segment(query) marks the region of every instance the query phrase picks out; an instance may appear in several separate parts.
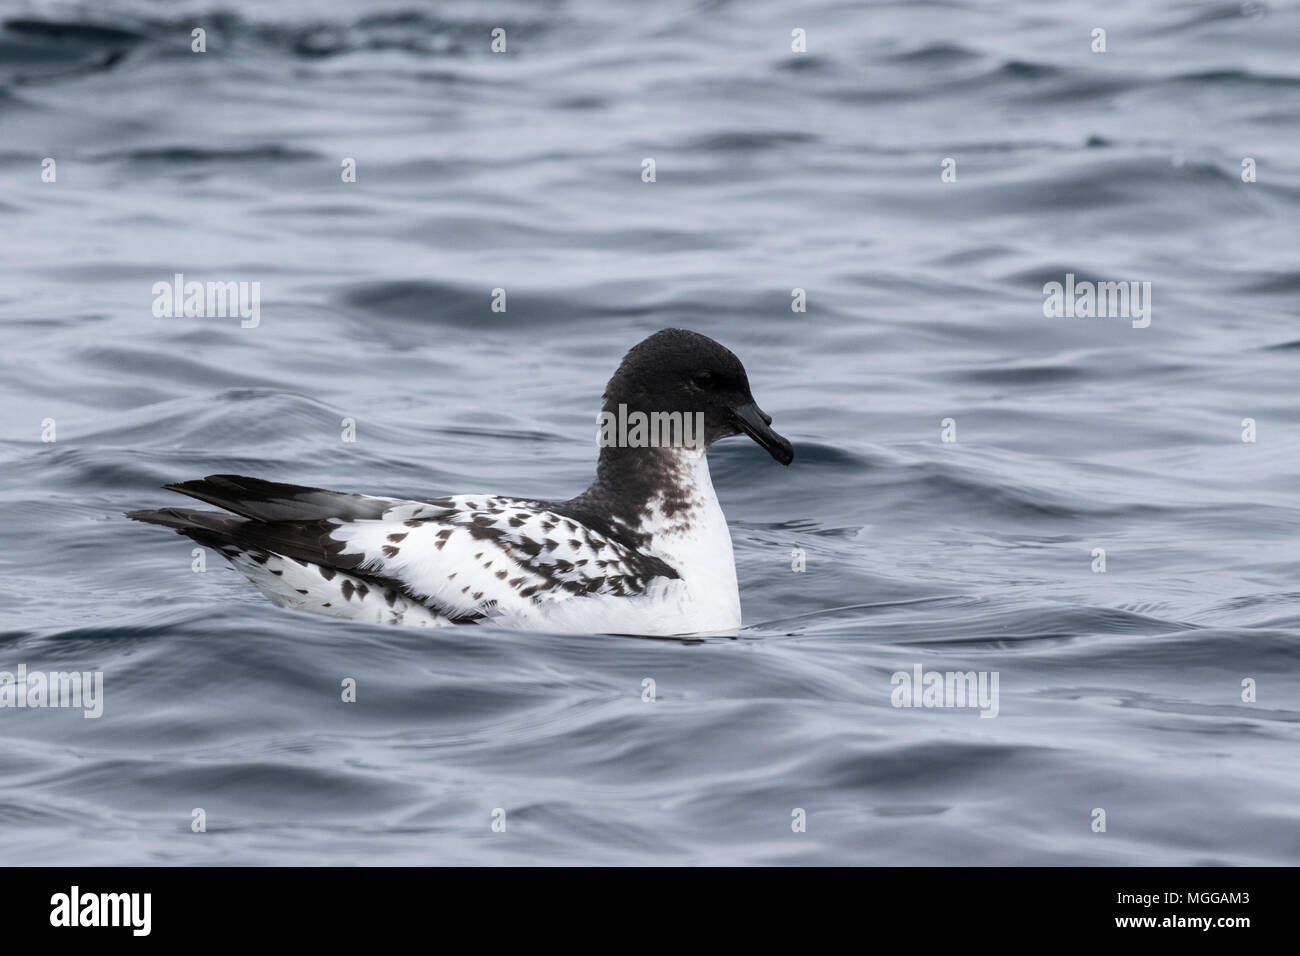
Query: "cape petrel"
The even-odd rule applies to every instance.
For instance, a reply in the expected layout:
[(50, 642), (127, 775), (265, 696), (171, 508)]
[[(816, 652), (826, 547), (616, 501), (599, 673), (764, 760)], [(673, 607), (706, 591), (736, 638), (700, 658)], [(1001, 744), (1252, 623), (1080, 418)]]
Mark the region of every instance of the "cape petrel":
[(471, 493), (417, 501), (346, 493), (222, 474), (163, 486), (231, 512), (173, 508), (128, 512), (130, 518), (168, 527), (218, 551), (278, 605), (338, 618), (423, 627), (488, 622), (535, 630), (676, 635), (736, 631), (742, 620), (730, 534), (711, 482), (705, 449), (717, 440), (744, 432), (785, 466), (793, 460), (793, 445), (770, 427), (772, 419), (756, 405), (742, 362), (721, 344), (691, 330), (667, 329), (651, 335), (628, 352), (604, 391), (602, 439), (595, 479), (584, 492), (564, 502)]

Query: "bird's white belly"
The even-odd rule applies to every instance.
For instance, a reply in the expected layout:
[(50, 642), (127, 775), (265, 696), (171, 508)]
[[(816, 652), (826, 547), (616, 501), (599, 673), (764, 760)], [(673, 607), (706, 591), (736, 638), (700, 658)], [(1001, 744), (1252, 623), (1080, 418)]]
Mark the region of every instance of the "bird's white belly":
[(738, 597), (734, 585), (730, 595), (712, 588), (701, 593), (680, 580), (658, 579), (645, 594), (632, 597), (604, 595), (586, 596), (535, 605), (523, 612), (503, 614), (491, 621), (508, 627), (569, 633), (607, 633), (653, 635), (735, 634), (741, 623)]

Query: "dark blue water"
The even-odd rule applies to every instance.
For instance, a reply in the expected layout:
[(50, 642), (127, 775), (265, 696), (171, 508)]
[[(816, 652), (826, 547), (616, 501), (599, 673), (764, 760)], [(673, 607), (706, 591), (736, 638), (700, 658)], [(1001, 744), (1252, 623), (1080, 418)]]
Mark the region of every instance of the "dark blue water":
[[(1296, 400), (1300, 334), (1300, 8), (1296, 4), (1011, 2), (550, 4), (155, 3), (13, 3), (0, 34), (0, 517), (0, 670), (101, 670), (104, 716), (67, 709), (0, 709), (0, 859), (7, 863), (447, 863), (1294, 864), (1300, 857), (1300, 435)], [(427, 632), (328, 621), (275, 609), (215, 555), (195, 574), (189, 540), (123, 519), (125, 509), (182, 503), (158, 485), (220, 471), (412, 498), (471, 491), (567, 498), (590, 479), (599, 393), (622, 352), (649, 332), (677, 324), (714, 336), (742, 356), (758, 399), (798, 450), (788, 471), (740, 438), (712, 450), (713, 477), (732, 526), (746, 625), (739, 638), (695, 642), (519, 633), (482, 627)], [(913, 669), (999, 673), (999, 712), (893, 707), (890, 675)], [(261, 283), (261, 319), (153, 317), (151, 286), (173, 277)], [(1151, 320), (1044, 317), (1044, 283), (1078, 279), (1151, 282)], [(207, 28), (207, 53), (190, 52), (194, 27)], [(507, 53), (490, 52), (492, 28), (506, 29)]]

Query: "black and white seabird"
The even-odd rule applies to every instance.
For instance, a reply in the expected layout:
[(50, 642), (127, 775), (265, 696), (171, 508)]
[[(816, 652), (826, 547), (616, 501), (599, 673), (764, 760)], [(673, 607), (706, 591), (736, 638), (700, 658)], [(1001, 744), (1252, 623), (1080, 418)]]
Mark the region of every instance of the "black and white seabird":
[(650, 336), (630, 350), (605, 388), (597, 476), (585, 492), (565, 502), (475, 494), (413, 500), (358, 495), (226, 474), (163, 486), (232, 512), (171, 508), (128, 512), (128, 517), (172, 528), (223, 555), (278, 605), (333, 617), (417, 626), (491, 622), (525, 629), (666, 635), (733, 632), (741, 626), (741, 612), (730, 534), (711, 482), (705, 450), (717, 440), (744, 432), (785, 466), (794, 459), (792, 444), (770, 427), (772, 419), (755, 404), (743, 364), (733, 353), (705, 335), (671, 328)]

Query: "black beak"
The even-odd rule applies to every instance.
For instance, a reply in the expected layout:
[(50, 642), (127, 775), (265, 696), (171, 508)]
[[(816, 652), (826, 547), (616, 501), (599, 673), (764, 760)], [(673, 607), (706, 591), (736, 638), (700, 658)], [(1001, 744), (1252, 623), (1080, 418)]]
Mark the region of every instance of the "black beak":
[(772, 417), (766, 414), (752, 401), (731, 410), (737, 427), (784, 465), (788, 466), (794, 458), (794, 449), (790, 442), (771, 428)]

